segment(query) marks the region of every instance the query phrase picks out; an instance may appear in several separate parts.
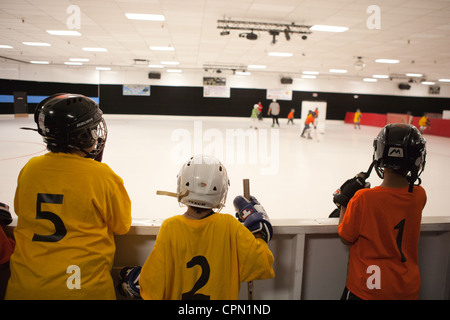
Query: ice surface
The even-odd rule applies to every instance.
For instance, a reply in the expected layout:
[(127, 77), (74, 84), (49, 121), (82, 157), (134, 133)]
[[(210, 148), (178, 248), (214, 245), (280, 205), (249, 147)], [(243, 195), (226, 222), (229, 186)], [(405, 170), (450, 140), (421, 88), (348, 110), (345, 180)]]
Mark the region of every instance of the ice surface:
[[(182, 164), (191, 154), (206, 153), (215, 155), (220, 158), (227, 169), (231, 183), (226, 204), (222, 212), (234, 214), (232, 199), (243, 192), (242, 179), (250, 178), (250, 193), (258, 198), (272, 219), (324, 219), (335, 209), (331, 194), (347, 179), (359, 172), (367, 170), (372, 158), (372, 143), (381, 128), (364, 126), (357, 130), (342, 121), (326, 121), (325, 132), (313, 135), (314, 139), (299, 138), (304, 123), (299, 119), (294, 120), (295, 126), (285, 124), (288, 119), (280, 119), (280, 128), (271, 128), (271, 119), (266, 118), (258, 124), (258, 130), (250, 129), (250, 118), (227, 118), (166, 116), (107, 115), (108, 137), (103, 159), (124, 181), (132, 202), (132, 215), (136, 223), (159, 225), (163, 219), (184, 212), (184, 208), (179, 206), (175, 198), (156, 195), (156, 190), (175, 191), (177, 174)], [(20, 130), (20, 127), (36, 127), (31, 115), (27, 118), (0, 117), (0, 170), (1, 174), (0, 201), (9, 204), (14, 213), (13, 202), (17, 179), (20, 170), (31, 157), (45, 153), (45, 146), (37, 132)], [(428, 196), (428, 200), (423, 216), (450, 216), (447, 197), (450, 178), (450, 138), (425, 135), (427, 142), (427, 162), (422, 178)], [(378, 185), (381, 181), (373, 171), (369, 180), (373, 186)]]

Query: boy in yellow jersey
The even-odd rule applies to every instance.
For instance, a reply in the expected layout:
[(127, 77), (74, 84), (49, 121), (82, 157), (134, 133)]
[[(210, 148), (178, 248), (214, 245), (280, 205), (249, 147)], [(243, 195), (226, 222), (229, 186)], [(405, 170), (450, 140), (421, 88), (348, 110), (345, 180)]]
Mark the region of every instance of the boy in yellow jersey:
[(361, 113), (360, 109), (357, 109), (354, 115), (354, 126), (355, 130), (356, 128), (360, 129), (360, 122), (362, 117), (362, 113)]
[(427, 113), (424, 113), (422, 117), (420, 118), (418, 123), (420, 132), (423, 134), (427, 127), (428, 126), (430, 125), (430, 121)]
[(17, 226), (14, 232), (16, 246), (10, 261), (11, 274), (6, 293), (6, 299), (116, 299), (115, 290), (110, 273), (115, 252), (114, 233), (121, 234), (128, 232), (131, 222), (131, 203), (122, 179), (113, 172), (109, 166), (93, 159), (101, 157), (107, 134), (106, 125), (102, 116), (102, 112), (94, 101), (84, 96), (75, 94), (56, 94), (42, 101), (37, 107), (35, 113), (35, 121), (50, 153), (30, 159), (20, 172), (14, 200), (14, 208), (18, 217)]
[(215, 158), (207, 156), (195, 156), (183, 165), (178, 176), (178, 184), (177, 193), (179, 202), (188, 206), (185, 213), (165, 220), (161, 227), (154, 247), (143, 267), (126, 268), (122, 270), (123, 279), (122, 290), (128, 295), (139, 296), (139, 286), (142, 299), (162, 300), (221, 300), (238, 299), (241, 282), (274, 277), (273, 264), (274, 258), (267, 244), (272, 235), (272, 227), (264, 210), (257, 200), (252, 197), (250, 201), (241, 196), (235, 197), (234, 202), (239, 220), (228, 214), (222, 214), (212, 210), (216, 208), (220, 210), (225, 204), (229, 182), (225, 167)]

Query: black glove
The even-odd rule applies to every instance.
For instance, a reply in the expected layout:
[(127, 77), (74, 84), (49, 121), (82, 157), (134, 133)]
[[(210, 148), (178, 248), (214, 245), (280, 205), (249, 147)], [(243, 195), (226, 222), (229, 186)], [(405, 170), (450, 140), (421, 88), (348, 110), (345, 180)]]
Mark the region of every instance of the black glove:
[(361, 172), (353, 178), (349, 179), (338, 189), (333, 193), (333, 201), (339, 209), (342, 206), (347, 207), (348, 203), (357, 191), (364, 188), (370, 188), (370, 183), (365, 181), (368, 174)]
[(9, 225), (13, 220), (11, 214), (9, 210), (9, 206), (5, 204), (0, 202), (0, 223), (4, 224), (5, 225)]

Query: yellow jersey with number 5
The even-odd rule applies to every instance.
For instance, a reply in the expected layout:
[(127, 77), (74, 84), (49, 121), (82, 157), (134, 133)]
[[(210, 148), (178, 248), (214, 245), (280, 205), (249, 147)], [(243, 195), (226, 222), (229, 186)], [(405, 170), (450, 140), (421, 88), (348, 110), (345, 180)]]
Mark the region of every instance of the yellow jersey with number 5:
[(164, 221), (158, 234), (154, 248), (142, 268), (139, 280), (141, 296), (145, 299), (160, 300), (190, 300), (194, 299), (215, 300), (221, 300), (238, 299), (239, 291), (241, 282), (270, 278), (274, 277), (273, 265), (274, 258), (266, 242), (261, 239), (256, 239), (254, 235), (234, 217), (228, 214), (215, 213), (203, 219), (193, 220), (180, 215), (169, 218)]
[(131, 202), (122, 180), (108, 165), (74, 154), (50, 153), (33, 158), (23, 167), (19, 175), (14, 202), (14, 208), (18, 217), (17, 226), (14, 231), (16, 246), (10, 261), (11, 274), (5, 299), (116, 299), (114, 285), (110, 274), (115, 252), (114, 234), (123, 234), (129, 231), (131, 223)]

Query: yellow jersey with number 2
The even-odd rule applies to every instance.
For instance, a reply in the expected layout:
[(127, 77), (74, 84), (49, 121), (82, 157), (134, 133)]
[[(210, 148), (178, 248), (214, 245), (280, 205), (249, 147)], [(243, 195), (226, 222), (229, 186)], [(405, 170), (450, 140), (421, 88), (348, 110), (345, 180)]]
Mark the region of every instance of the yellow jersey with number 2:
[(231, 215), (215, 213), (203, 219), (193, 220), (180, 215), (172, 217), (164, 221), (159, 232), (154, 248), (142, 268), (139, 280), (141, 295), (144, 299), (183, 300), (199, 299), (206, 300), (219, 300), (238, 299), (241, 282), (274, 277), (273, 264), (274, 258), (266, 242), (261, 239), (256, 239), (252, 233), (235, 218)]
[(131, 203), (122, 179), (112, 171), (108, 165), (75, 154), (51, 153), (32, 158), (22, 169), (19, 175), (14, 204), (14, 208), (18, 218), (17, 226), (14, 231), (16, 246), (10, 261), (11, 274), (5, 299), (116, 299), (114, 285), (110, 274), (115, 252), (114, 233), (121, 234), (128, 232), (131, 224)]

